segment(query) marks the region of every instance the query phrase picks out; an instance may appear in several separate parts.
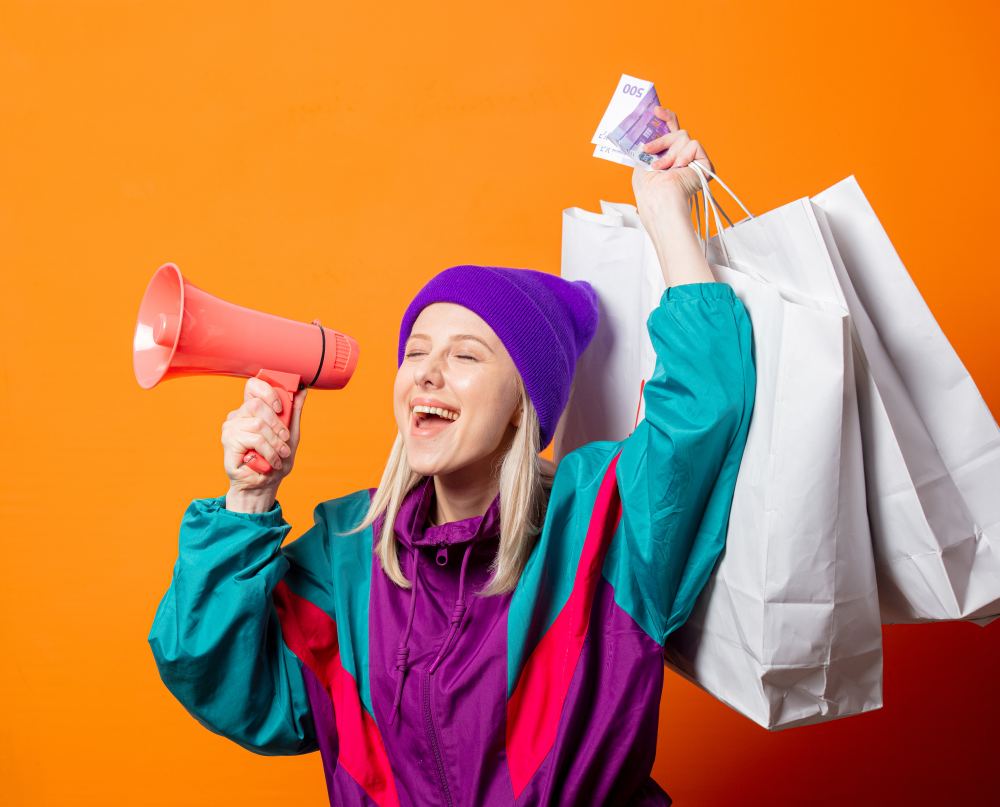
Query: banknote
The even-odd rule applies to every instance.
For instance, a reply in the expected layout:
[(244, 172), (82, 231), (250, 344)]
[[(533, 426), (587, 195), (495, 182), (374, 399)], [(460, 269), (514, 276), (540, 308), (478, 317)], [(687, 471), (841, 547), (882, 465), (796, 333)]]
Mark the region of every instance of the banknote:
[(634, 167), (642, 164), (623, 153), (614, 144), (608, 143), (606, 144), (599, 144), (595, 146), (593, 156), (624, 165)]
[(591, 142), (595, 144), (594, 156), (624, 165), (649, 167), (658, 155), (645, 153), (641, 146), (671, 131), (666, 123), (654, 115), (653, 110), (660, 103), (653, 83), (627, 74), (622, 74), (617, 87)]
[(658, 155), (644, 152), (642, 148), (645, 144), (670, 132), (669, 127), (665, 121), (655, 116), (654, 109), (660, 104), (655, 88), (651, 85), (632, 112), (606, 137), (612, 142), (625, 154), (648, 165), (654, 161)]

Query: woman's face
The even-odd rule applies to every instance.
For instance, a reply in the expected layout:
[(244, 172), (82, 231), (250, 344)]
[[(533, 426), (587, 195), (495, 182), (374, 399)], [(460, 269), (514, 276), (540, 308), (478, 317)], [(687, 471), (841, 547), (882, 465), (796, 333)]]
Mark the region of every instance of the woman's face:
[[(459, 304), (440, 302), (425, 307), (414, 322), (394, 384), (394, 413), (411, 468), (424, 476), (447, 474), (463, 469), (486, 476), (491, 473), (491, 465), (507, 448), (521, 417), (517, 369), (503, 344), (489, 325), (471, 310)], [(415, 413), (412, 407), (422, 399), (438, 402), (429, 404), (458, 412), (457, 419), (451, 420)]]

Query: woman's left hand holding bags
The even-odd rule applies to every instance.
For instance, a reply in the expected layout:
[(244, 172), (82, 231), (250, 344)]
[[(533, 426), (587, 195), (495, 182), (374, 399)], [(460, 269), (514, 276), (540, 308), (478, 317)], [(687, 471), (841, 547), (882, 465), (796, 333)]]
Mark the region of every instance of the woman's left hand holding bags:
[(647, 168), (643, 165), (634, 169), (632, 180), (638, 214), (654, 245), (666, 285), (670, 286), (688, 283), (715, 281), (691, 221), (690, 197), (703, 187), (695, 168), (688, 166), (695, 159), (714, 174), (715, 170), (699, 141), (690, 139), (686, 130), (680, 129), (676, 114), (657, 105), (653, 114), (667, 122), (671, 132), (646, 144), (643, 148), (649, 153), (665, 152)]
[(676, 113), (661, 106), (655, 106), (654, 115), (667, 122), (670, 132), (644, 145), (643, 149), (646, 153), (655, 154), (663, 152), (649, 167), (641, 166), (634, 168), (632, 182), (638, 209), (650, 207), (664, 199), (684, 201), (702, 189), (701, 181), (694, 168), (687, 167), (694, 159), (714, 173), (715, 169), (699, 141), (691, 139), (687, 131), (680, 128)]

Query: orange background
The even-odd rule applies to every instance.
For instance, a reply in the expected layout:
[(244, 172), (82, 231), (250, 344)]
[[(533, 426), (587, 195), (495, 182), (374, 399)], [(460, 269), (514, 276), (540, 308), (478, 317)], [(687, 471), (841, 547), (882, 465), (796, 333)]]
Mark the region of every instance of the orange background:
[[(363, 347), (358, 371), (345, 391), (310, 394), (297, 466), (280, 495), (295, 536), (310, 524), (313, 504), (377, 482), (394, 433), (391, 402), (398, 323), (407, 302), (431, 275), (454, 263), (476, 262), (559, 271), (561, 209), (631, 199), (630, 169), (592, 158), (590, 139), (622, 71), (649, 79), (753, 212), (761, 213), (855, 173), (934, 313), (996, 414), (1000, 409), (996, 303), (1000, 290), (991, 225), (997, 176), (998, 16), (995, 3), (637, 3), (385, 4), (222, 2), (4, 2), (0, 3), (0, 71), (4, 108), (0, 137), (0, 323), (6, 468), (0, 499), (6, 539), (0, 574), (0, 690), (6, 693), (0, 739), (0, 798), (9, 805), (253, 805), (326, 803), (320, 756), (261, 758), (200, 727), (160, 683), (146, 637), (176, 556), (177, 526), (188, 500), (226, 492), (218, 433), (226, 413), (240, 403), (243, 381), (233, 378), (187, 378), (142, 391), (132, 376), (131, 343), (138, 303), (152, 271), (169, 259), (198, 286), (232, 302), (350, 332)], [(999, 625), (949, 624), (885, 628), (885, 708), (851, 719), (772, 735), (668, 671), (655, 775), (679, 805), (786, 804), (986, 803), (995, 786)]]

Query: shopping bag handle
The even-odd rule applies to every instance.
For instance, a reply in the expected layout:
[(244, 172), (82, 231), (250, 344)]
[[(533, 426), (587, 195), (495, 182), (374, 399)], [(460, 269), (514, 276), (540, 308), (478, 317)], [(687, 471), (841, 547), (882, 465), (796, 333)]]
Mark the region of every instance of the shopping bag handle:
[[(728, 246), (725, 240), (724, 229), (719, 218), (718, 204), (710, 190), (705, 174), (709, 175), (716, 179), (737, 202), (750, 219), (755, 218), (735, 193), (713, 172), (701, 163), (693, 160), (689, 165), (694, 169), (701, 182), (705, 206), (705, 216), (704, 235), (701, 239), (706, 260), (708, 260), (708, 253), (709, 205), (714, 215), (717, 232), (727, 268), (750, 276), (766, 284), (773, 285), (752, 267), (738, 268), (733, 265)], [(723, 214), (731, 228), (733, 224), (723, 210)], [(700, 216), (698, 216), (698, 228), (700, 233), (701, 227)]]
[[(721, 234), (721, 227), (719, 227), (718, 212), (721, 211), (729, 226), (733, 226), (732, 222), (712, 193), (708, 186), (708, 181), (705, 177), (705, 173), (715, 179), (722, 185), (733, 199), (737, 202), (749, 218), (754, 219), (753, 215), (742, 201), (722, 179), (701, 162), (694, 160), (689, 165), (695, 170), (702, 184), (702, 192), (705, 198), (705, 235), (703, 240), (707, 242), (708, 234), (708, 205), (712, 204), (716, 220), (717, 228)], [(699, 216), (699, 230), (701, 229), (700, 214)]]
[[(705, 213), (704, 234), (701, 239), (706, 260), (708, 260), (709, 205), (710, 205), (715, 218), (717, 232), (725, 259), (727, 267), (732, 269), (732, 262), (730, 258), (728, 248), (723, 235), (723, 228), (720, 220), (716, 201), (708, 187), (705, 173), (709, 173), (721, 183), (721, 179), (698, 161), (692, 161), (689, 165), (694, 169), (701, 183), (705, 207)], [(726, 186), (730, 194), (741, 206), (747, 214), (751, 215), (742, 202)], [(726, 220), (733, 226), (727, 215)], [(701, 229), (700, 215), (698, 225)]]
[[(703, 172), (717, 180), (726, 190), (729, 194), (741, 207), (748, 217), (754, 218), (754, 216), (726, 183), (716, 174), (707, 167), (697, 160), (693, 160), (689, 165), (697, 172)], [(702, 181), (703, 188), (707, 188), (707, 182), (704, 178), (701, 173), (698, 173)], [(715, 205), (719, 203), (712, 198)]]

